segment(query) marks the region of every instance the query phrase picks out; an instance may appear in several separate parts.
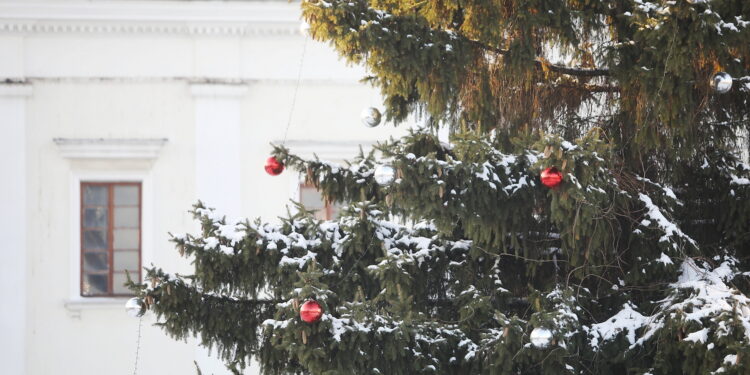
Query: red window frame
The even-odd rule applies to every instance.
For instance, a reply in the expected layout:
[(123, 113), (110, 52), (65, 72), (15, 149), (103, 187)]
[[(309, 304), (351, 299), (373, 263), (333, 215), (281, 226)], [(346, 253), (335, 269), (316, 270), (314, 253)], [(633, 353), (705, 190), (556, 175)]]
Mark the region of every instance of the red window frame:
[[(117, 186), (136, 186), (138, 189), (138, 198), (137, 202), (138, 214), (138, 245), (137, 252), (138, 256), (137, 273), (130, 272), (131, 279), (137, 281), (141, 281), (142, 265), (142, 182), (81, 182), (80, 187), (80, 211), (79, 215), (80, 237), (80, 249), (79, 292), (80, 296), (88, 298), (94, 297), (126, 297), (133, 296), (133, 293), (114, 293), (114, 274), (125, 273), (125, 271), (118, 271), (114, 270), (114, 231), (116, 228), (114, 222), (114, 188)], [(107, 293), (87, 294), (84, 293), (84, 276), (91, 273), (95, 274), (98, 272), (86, 272), (84, 268), (84, 253), (93, 251), (84, 248), (84, 233), (86, 229), (102, 228), (104, 227), (85, 227), (84, 219), (85, 209), (95, 207), (103, 207), (99, 205), (86, 205), (84, 197), (87, 186), (103, 186), (107, 187), (107, 224), (106, 228), (107, 240), (107, 248), (101, 251), (107, 253)], [(121, 205), (117, 207), (136, 207), (131, 205)], [(132, 227), (121, 227), (132, 229)]]

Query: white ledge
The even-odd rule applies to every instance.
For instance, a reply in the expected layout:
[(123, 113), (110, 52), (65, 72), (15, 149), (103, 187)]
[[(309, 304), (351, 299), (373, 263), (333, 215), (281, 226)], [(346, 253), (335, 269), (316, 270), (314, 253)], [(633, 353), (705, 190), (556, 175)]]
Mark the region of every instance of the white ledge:
[(167, 138), (133, 139), (109, 139), (101, 138), (97, 139), (87, 138), (53, 138), (54, 141), (63, 157), (73, 159), (138, 159), (153, 160), (157, 158), (160, 151), (167, 141)]
[(31, 85), (25, 84), (0, 84), (0, 97), (27, 97), (33, 95), (33, 89)]
[[(284, 145), (294, 154), (303, 158), (308, 159), (316, 155), (322, 160), (338, 162), (346, 160), (351, 160), (359, 154), (360, 148), (364, 151), (365, 155), (371, 150), (376, 142), (370, 140), (350, 141), (330, 141), (308, 140), (287, 140)], [(282, 141), (276, 141), (272, 144), (281, 145)]]
[(86, 310), (122, 310), (123, 314), (126, 314), (125, 309), (125, 304), (129, 297), (111, 298), (113, 297), (87, 297), (89, 298), (80, 297), (78, 298), (70, 299), (64, 301), (64, 306), (71, 317), (80, 318), (81, 311)]
[(190, 87), (191, 94), (196, 97), (205, 97), (209, 98), (226, 97), (240, 97), (247, 93), (248, 89), (247, 85), (237, 84), (210, 83), (208, 84), (192, 84)]

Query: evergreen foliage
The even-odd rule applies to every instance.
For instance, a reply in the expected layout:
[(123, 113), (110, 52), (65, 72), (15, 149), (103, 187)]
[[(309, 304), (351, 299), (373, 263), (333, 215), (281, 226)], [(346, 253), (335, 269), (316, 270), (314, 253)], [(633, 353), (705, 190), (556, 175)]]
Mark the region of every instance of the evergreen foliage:
[[(279, 224), (230, 220), (199, 202), (192, 211), (202, 227), (202, 233), (173, 236), (178, 250), (196, 265), (193, 275), (170, 275), (157, 268), (147, 269), (146, 284), (131, 284), (168, 333), (179, 339), (196, 334), (238, 373), (254, 356), (266, 374), (715, 374), (750, 373), (750, 167), (741, 161), (741, 136), (749, 131), (750, 3), (743, 0), (487, 1), (317, 0), (301, 4), (313, 38), (327, 41), (351, 63), (366, 63), (373, 76), (365, 79), (381, 89), (386, 101), (386, 118), (398, 124), (413, 115), (425, 118), (429, 125), (400, 139), (387, 141), (345, 165), (299, 158), (283, 147), (275, 147), (274, 156), (320, 190), (327, 200), (348, 205), (336, 221), (318, 221), (301, 206)], [(312, 325), (299, 320), (299, 305), (313, 297), (325, 310), (322, 320)], [(733, 90), (721, 96), (710, 89), (710, 78), (720, 70), (735, 76)], [(539, 184), (539, 171), (554, 165), (565, 175), (562, 186), (552, 190)], [(549, 328), (555, 336), (547, 349), (531, 346), (528, 335), (536, 326)], [(375, 183), (374, 168), (387, 163), (396, 169), (396, 181), (384, 187)], [(441, 125), (451, 128), (450, 141), (442, 143), (434, 133)]]

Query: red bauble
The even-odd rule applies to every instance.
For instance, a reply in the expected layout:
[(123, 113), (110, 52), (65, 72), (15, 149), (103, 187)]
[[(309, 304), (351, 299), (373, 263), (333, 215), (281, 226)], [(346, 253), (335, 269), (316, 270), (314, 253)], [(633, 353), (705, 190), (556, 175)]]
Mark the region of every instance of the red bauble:
[(542, 171), (540, 177), (542, 184), (550, 188), (554, 188), (558, 186), (562, 183), (563, 177), (562, 173), (555, 167), (549, 167)]
[(313, 300), (309, 300), (301, 305), (300, 310), (300, 318), (304, 321), (308, 323), (312, 323), (316, 322), (321, 319), (323, 313), (323, 309), (321, 305), (317, 302)]
[(265, 166), (265, 170), (268, 174), (272, 176), (276, 176), (282, 173), (285, 167), (280, 161), (273, 156), (270, 156), (266, 161)]

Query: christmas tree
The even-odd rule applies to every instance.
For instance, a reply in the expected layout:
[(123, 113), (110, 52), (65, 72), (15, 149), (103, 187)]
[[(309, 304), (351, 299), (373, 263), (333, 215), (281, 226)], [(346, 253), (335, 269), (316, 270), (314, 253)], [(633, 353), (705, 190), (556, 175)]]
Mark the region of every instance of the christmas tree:
[[(366, 64), (371, 74), (364, 80), (379, 88), (385, 100), (384, 118), (397, 125), (414, 116), (426, 122), (425, 128), (386, 142), (342, 166), (322, 160), (303, 160), (279, 145), (272, 155), (292, 173), (299, 172), (330, 201), (346, 205), (337, 221), (319, 221), (303, 208), (278, 224), (230, 220), (199, 202), (192, 211), (202, 225), (202, 233), (173, 236), (179, 253), (195, 262), (192, 276), (170, 275), (157, 268), (148, 269), (145, 284), (131, 284), (147, 309), (156, 313), (164, 330), (178, 339), (196, 334), (238, 373), (254, 357), (265, 374), (701, 374), (750, 372), (750, 167), (742, 162), (743, 140), (750, 126), (750, 3), (744, 0), (484, 1), (322, 0), (301, 3), (313, 39), (326, 41), (351, 63)], [(447, 141), (436, 136), (438, 128), (450, 129)]]

